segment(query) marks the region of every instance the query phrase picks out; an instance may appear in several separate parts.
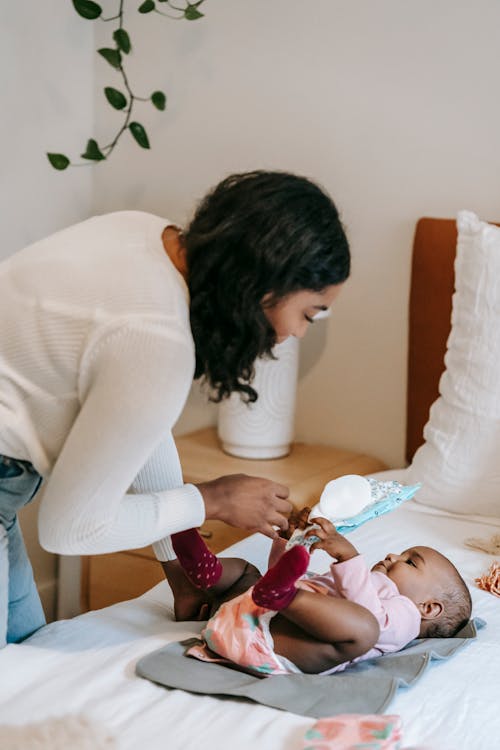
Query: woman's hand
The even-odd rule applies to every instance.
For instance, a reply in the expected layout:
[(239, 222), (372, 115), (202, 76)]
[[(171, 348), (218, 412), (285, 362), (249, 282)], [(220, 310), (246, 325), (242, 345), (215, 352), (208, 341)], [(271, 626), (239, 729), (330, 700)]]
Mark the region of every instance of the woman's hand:
[(285, 531), (288, 525), (286, 517), (292, 509), (291, 503), (287, 500), (289, 493), (288, 488), (282, 485), (263, 478), (249, 476), (242, 474), (222, 476), (214, 480), (196, 485), (202, 494), (205, 505), (207, 519), (217, 519), (237, 528), (260, 532), (274, 540), (279, 534), (273, 526)]
[(318, 525), (321, 528), (315, 528), (306, 533), (306, 537), (313, 536), (318, 536), (320, 541), (314, 543), (311, 547), (311, 552), (317, 549), (323, 549), (332, 557), (341, 562), (351, 559), (359, 554), (357, 550), (345, 537), (338, 533), (334, 525), (326, 519), (321, 517), (315, 517), (311, 522)]
[(288, 518), (288, 530), (287, 530), (279, 535), (285, 539), (289, 540), (296, 530), (305, 530), (310, 524), (309, 517), (311, 509), (308, 505), (299, 510), (293, 510)]

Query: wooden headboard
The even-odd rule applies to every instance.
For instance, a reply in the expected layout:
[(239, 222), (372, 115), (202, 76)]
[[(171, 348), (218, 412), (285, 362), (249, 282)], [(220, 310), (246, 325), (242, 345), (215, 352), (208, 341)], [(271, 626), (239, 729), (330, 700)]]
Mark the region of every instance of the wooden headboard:
[(447, 340), (451, 327), (452, 296), (454, 289), (454, 261), (456, 253), (457, 230), (455, 221), (451, 219), (422, 218), (418, 221), (414, 238), (409, 308), (409, 347), (407, 405), (406, 458), (410, 463), (416, 450), (423, 442), (423, 429), (428, 419), (430, 407), (439, 394), (438, 387), (440, 377), (444, 369), (444, 358)]

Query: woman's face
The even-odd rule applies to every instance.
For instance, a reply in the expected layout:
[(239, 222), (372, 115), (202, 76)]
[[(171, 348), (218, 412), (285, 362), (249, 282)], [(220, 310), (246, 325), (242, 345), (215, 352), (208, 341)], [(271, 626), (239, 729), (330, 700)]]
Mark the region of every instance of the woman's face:
[(318, 292), (309, 290), (303, 290), (291, 293), (270, 306), (265, 303), (271, 296), (270, 294), (265, 296), (262, 301), (264, 314), (276, 333), (277, 343), (281, 343), (290, 336), (302, 338), (318, 313), (327, 310), (338, 295), (343, 284), (329, 285), (323, 290)]

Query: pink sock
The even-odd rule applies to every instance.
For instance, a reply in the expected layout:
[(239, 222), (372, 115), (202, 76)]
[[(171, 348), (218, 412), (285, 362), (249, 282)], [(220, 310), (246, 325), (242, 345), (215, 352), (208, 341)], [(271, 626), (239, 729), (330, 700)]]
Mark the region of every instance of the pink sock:
[(308, 550), (302, 546), (297, 545), (282, 555), (278, 561), (255, 585), (252, 592), (252, 599), (259, 606), (278, 611), (287, 607), (291, 602), (297, 593), (296, 582), (307, 570), (310, 557)]
[(218, 559), (208, 548), (196, 529), (195, 528), (174, 534), (171, 537), (174, 550), (183, 569), (190, 580), (197, 588), (206, 589), (216, 584), (222, 575), (223, 569), (221, 562)]

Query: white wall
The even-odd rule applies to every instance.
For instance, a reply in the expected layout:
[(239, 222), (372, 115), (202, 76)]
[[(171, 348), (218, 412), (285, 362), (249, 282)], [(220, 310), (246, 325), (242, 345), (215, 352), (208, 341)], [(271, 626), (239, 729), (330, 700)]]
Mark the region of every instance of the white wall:
[[(125, 24), (136, 46), (128, 64), (131, 82), (144, 95), (160, 87), (170, 96), (166, 113), (159, 113), (145, 103), (136, 115), (149, 131), (152, 149), (146, 153), (125, 137), (112, 161), (96, 170), (95, 203), (98, 212), (120, 208), (142, 208), (183, 222), (206, 189), (230, 172), (261, 167), (301, 172), (325, 185), (339, 205), (353, 248), (353, 275), (337, 303), (327, 331), (316, 325), (302, 345), (302, 377), (299, 388), (297, 426), (298, 437), (375, 453), (391, 465), (402, 465), (404, 453), (407, 308), (411, 245), (415, 221), (422, 215), (453, 216), (459, 208), (470, 207), (486, 218), (500, 219), (500, 101), (498, 91), (500, 4), (495, 0), (402, 2), (398, 0), (317, 0), (313, 3), (285, 0), (206, 0), (203, 21), (173, 23), (154, 14), (142, 16), (130, 11)], [(215, 418), (198, 399), (188, 405), (179, 427), (203, 425)], [(96, 110), (99, 133), (109, 135), (121, 117), (100, 102)], [(118, 84), (118, 78), (107, 64), (99, 61), (96, 71), (101, 86)], [(104, 24), (100, 26), (100, 44), (106, 43)]]
[[(91, 211), (92, 174), (90, 169), (78, 169), (61, 173), (55, 172), (48, 162), (44, 152), (52, 151), (76, 154), (89, 135), (93, 125), (93, 29), (77, 16), (70, 3), (47, 0), (42, 3), (0, 3), (0, 98), (1, 106), (0, 129), (1, 158), (0, 179), (1, 229), (0, 260), (24, 246), (65, 226), (87, 217)], [(44, 552), (38, 544), (36, 525), (37, 501), (19, 514), (46, 613), (50, 619), (53, 615), (56, 589), (57, 557)]]

